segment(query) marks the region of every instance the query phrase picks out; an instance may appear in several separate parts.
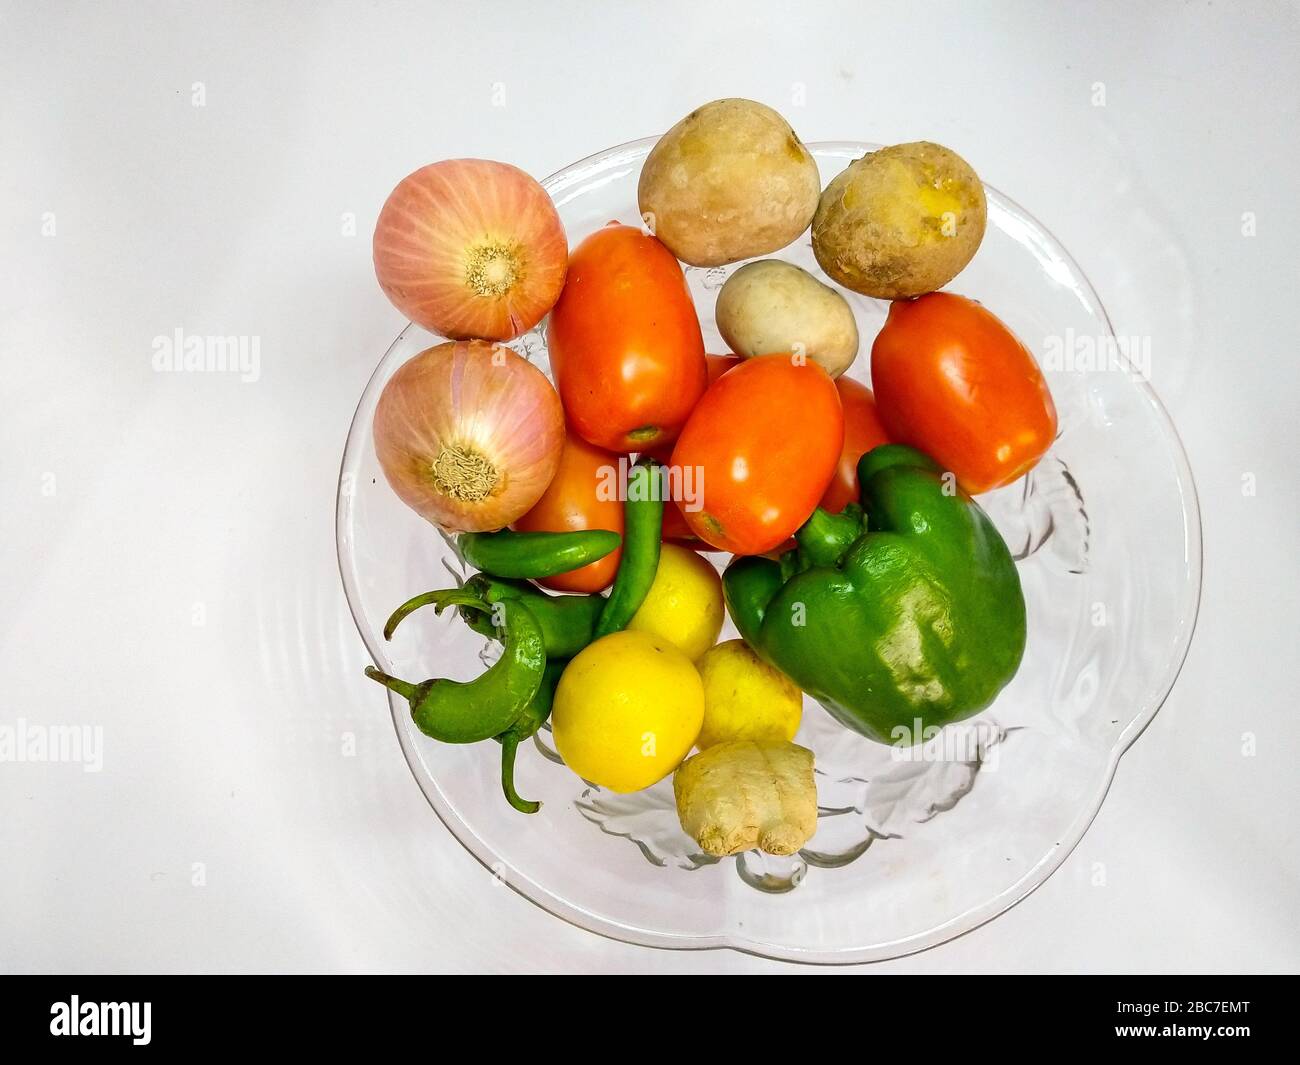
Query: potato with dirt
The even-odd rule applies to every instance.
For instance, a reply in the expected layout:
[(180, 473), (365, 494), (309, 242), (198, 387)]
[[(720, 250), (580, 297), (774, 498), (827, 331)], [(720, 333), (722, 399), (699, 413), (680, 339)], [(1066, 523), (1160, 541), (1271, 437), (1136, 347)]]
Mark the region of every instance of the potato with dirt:
[(639, 208), (648, 227), (682, 262), (697, 266), (715, 266), (770, 253), (790, 244), (809, 226), (817, 206), (821, 180), (816, 162), (783, 117), (773, 109), (754, 101), (733, 98), (714, 101), (697, 108), (670, 129), (651, 150), (642, 168), (638, 189)]
[(812, 226), (813, 251), (819, 264), (832, 279), (852, 290), (874, 298), (894, 300), (911, 298), (942, 288), (966, 266), (977, 251), (986, 229), (987, 209), (983, 186), (973, 169), (954, 151), (932, 142), (917, 142), (883, 148), (854, 162), (829, 183), (821, 197)]
[(804, 356), (820, 365), (832, 378), (840, 376), (852, 364), (858, 353), (859, 337), (853, 313), (844, 296), (809, 273), (784, 261), (768, 259), (746, 264), (733, 273), (720, 290), (715, 309), (716, 325), (733, 353), (746, 357), (789, 352)]

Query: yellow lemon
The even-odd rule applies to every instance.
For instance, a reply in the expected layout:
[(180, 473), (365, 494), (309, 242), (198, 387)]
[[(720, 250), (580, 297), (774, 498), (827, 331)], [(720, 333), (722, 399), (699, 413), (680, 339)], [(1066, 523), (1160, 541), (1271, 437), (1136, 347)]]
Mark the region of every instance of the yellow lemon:
[(784, 674), (759, 658), (743, 640), (736, 639), (714, 646), (702, 657), (698, 665), (703, 683), (705, 701), (704, 720), (697, 744), (702, 749), (731, 740), (791, 741), (801, 722), (802, 691)]
[(692, 662), (666, 640), (648, 632), (624, 631), (598, 639), (573, 658), (562, 675), (555, 694), (551, 722), (556, 749), (568, 767), (584, 779), (618, 792), (636, 791), (652, 785), (676, 768), (693, 747), (703, 721), (704, 697), (702, 681)]
[(671, 642), (693, 661), (699, 659), (716, 641), (724, 620), (724, 602), (720, 575), (711, 563), (692, 550), (665, 542), (662, 547), (655, 579), (646, 598), (628, 625), (628, 629), (655, 634)]

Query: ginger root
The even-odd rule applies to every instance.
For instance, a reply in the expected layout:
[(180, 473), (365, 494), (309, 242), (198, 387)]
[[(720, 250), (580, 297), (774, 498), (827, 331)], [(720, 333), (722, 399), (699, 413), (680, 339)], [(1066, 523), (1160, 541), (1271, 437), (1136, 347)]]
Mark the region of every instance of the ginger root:
[(797, 851), (816, 832), (817, 800), (813, 771), (813, 753), (791, 742), (737, 740), (709, 747), (680, 764), (674, 775), (674, 790), (681, 826), (708, 855), (726, 856), (757, 848), (769, 854), (788, 855)]

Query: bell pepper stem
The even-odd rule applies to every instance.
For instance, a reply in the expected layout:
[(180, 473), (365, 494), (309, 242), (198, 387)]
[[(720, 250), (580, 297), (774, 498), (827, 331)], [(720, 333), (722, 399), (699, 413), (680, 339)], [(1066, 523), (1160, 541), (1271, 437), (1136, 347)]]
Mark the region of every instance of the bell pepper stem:
[(836, 565), (848, 549), (862, 533), (861, 508), (851, 502), (840, 514), (831, 514), (818, 507), (794, 535), (798, 544), (798, 560), (802, 568)]

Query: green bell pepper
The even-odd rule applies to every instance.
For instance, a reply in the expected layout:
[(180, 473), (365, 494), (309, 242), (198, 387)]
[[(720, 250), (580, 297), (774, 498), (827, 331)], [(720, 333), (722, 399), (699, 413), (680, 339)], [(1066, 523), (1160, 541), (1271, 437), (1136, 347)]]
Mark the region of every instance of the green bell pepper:
[(796, 535), (798, 546), (777, 560), (759, 556), (736, 557), (724, 575), (724, 593), (734, 623), (757, 654), (792, 678), (845, 726), (881, 743), (914, 744), (934, 734), (933, 729), (969, 716), (988, 706), (1017, 671), (1026, 643), (1026, 613), (1018, 573), (1004, 541), (980, 507), (923, 453), (892, 443), (868, 451), (857, 464), (862, 504), (835, 516), (818, 509)]

